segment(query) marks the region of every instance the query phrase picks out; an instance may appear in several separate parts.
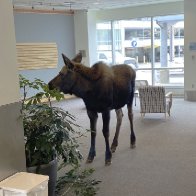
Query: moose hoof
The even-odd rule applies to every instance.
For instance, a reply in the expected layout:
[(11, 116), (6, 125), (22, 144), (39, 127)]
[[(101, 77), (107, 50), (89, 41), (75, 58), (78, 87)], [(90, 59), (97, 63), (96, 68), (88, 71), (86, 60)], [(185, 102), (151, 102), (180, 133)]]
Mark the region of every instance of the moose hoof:
[(136, 147), (135, 143), (133, 144), (132, 145), (131, 143), (130, 148), (133, 149)]
[(87, 165), (88, 164), (93, 162), (93, 158), (88, 158), (86, 161)]
[(111, 146), (111, 151), (113, 154), (116, 150), (116, 146)]
[(111, 165), (112, 161), (110, 160), (106, 160), (105, 162), (105, 166), (107, 166)]

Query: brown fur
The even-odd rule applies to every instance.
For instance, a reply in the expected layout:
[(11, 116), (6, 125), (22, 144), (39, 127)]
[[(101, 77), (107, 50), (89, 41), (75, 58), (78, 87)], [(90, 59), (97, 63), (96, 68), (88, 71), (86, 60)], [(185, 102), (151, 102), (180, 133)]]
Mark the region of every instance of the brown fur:
[(104, 63), (98, 63), (91, 67), (88, 67), (80, 63), (77, 63), (73, 62), (74, 66), (73, 70), (79, 73), (85, 77), (91, 80), (95, 80), (94, 81), (99, 79), (105, 75), (109, 75), (111, 74), (111, 70), (109, 69), (108, 68)]
[[(108, 66), (102, 62), (98, 62), (91, 67), (87, 67), (81, 64), (82, 57), (79, 53), (74, 59), (70, 60), (64, 55), (62, 55), (65, 63), (65, 65), (57, 76), (49, 82), (49, 88), (52, 89), (56, 88), (65, 93), (74, 94), (79, 97), (82, 98), (86, 106), (88, 116), (90, 120), (91, 136), (91, 145), (88, 157), (87, 162), (92, 162), (96, 154), (95, 146), (96, 128), (98, 113), (102, 113), (103, 125), (103, 133), (105, 140), (106, 147), (105, 160), (106, 165), (111, 164), (111, 160), (112, 156), (111, 152), (115, 151), (118, 144), (118, 138), (123, 115), (122, 111), (122, 107), (127, 104), (128, 111), (128, 115), (130, 122), (131, 133), (130, 138), (130, 144), (133, 149), (136, 140), (133, 125), (133, 119), (132, 106), (134, 94), (135, 80), (136, 74), (134, 70), (129, 66), (124, 64), (120, 65), (115, 65), (111, 67)], [(117, 117), (116, 133), (115, 134), (112, 145), (110, 150), (109, 141), (109, 132), (110, 110), (115, 109)]]

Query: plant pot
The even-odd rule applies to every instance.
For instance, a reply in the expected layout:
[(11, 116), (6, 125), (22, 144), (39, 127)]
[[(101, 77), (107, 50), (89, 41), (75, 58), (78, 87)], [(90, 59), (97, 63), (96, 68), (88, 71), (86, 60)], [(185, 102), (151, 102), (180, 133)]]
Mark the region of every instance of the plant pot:
[(48, 196), (55, 196), (55, 191), (57, 175), (57, 160), (55, 157), (55, 159), (50, 162), (50, 163), (38, 166), (28, 167), (27, 168), (27, 172), (34, 173), (38, 174), (47, 175), (49, 176), (48, 189)]

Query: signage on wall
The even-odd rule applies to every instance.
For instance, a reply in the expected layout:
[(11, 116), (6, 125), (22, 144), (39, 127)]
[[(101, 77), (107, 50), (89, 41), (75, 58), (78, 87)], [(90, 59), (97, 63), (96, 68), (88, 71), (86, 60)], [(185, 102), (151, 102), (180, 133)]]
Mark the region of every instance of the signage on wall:
[(136, 46), (137, 48), (137, 42), (138, 41), (135, 40), (131, 41), (131, 46), (135, 48)]

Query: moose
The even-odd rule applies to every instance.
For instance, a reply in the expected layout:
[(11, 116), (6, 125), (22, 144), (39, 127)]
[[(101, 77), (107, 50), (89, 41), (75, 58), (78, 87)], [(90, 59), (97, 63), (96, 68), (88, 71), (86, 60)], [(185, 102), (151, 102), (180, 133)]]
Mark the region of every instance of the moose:
[[(96, 140), (96, 126), (98, 117), (98, 113), (102, 113), (103, 126), (102, 130), (105, 141), (106, 148), (105, 155), (105, 165), (111, 165), (112, 154), (116, 149), (118, 145), (118, 139), (122, 120), (123, 116), (122, 107), (127, 105), (128, 112), (128, 116), (130, 123), (131, 134), (130, 135), (130, 147), (133, 148), (135, 147), (136, 139), (133, 126), (133, 114), (132, 107), (134, 95), (136, 72), (128, 65), (124, 64), (109, 66), (103, 62), (98, 62), (89, 68), (81, 63), (82, 59), (81, 53), (79, 53), (71, 60), (63, 54), (62, 55), (65, 64), (57, 76), (52, 79), (48, 84), (50, 89), (57, 89), (66, 94), (73, 94), (80, 98), (82, 98), (86, 107), (87, 113), (90, 120), (91, 138), (91, 144), (90, 149), (87, 160), (87, 163), (92, 163), (96, 154), (95, 144)], [(109, 143), (109, 132), (110, 112), (115, 109), (117, 119), (116, 130), (111, 147)]]

